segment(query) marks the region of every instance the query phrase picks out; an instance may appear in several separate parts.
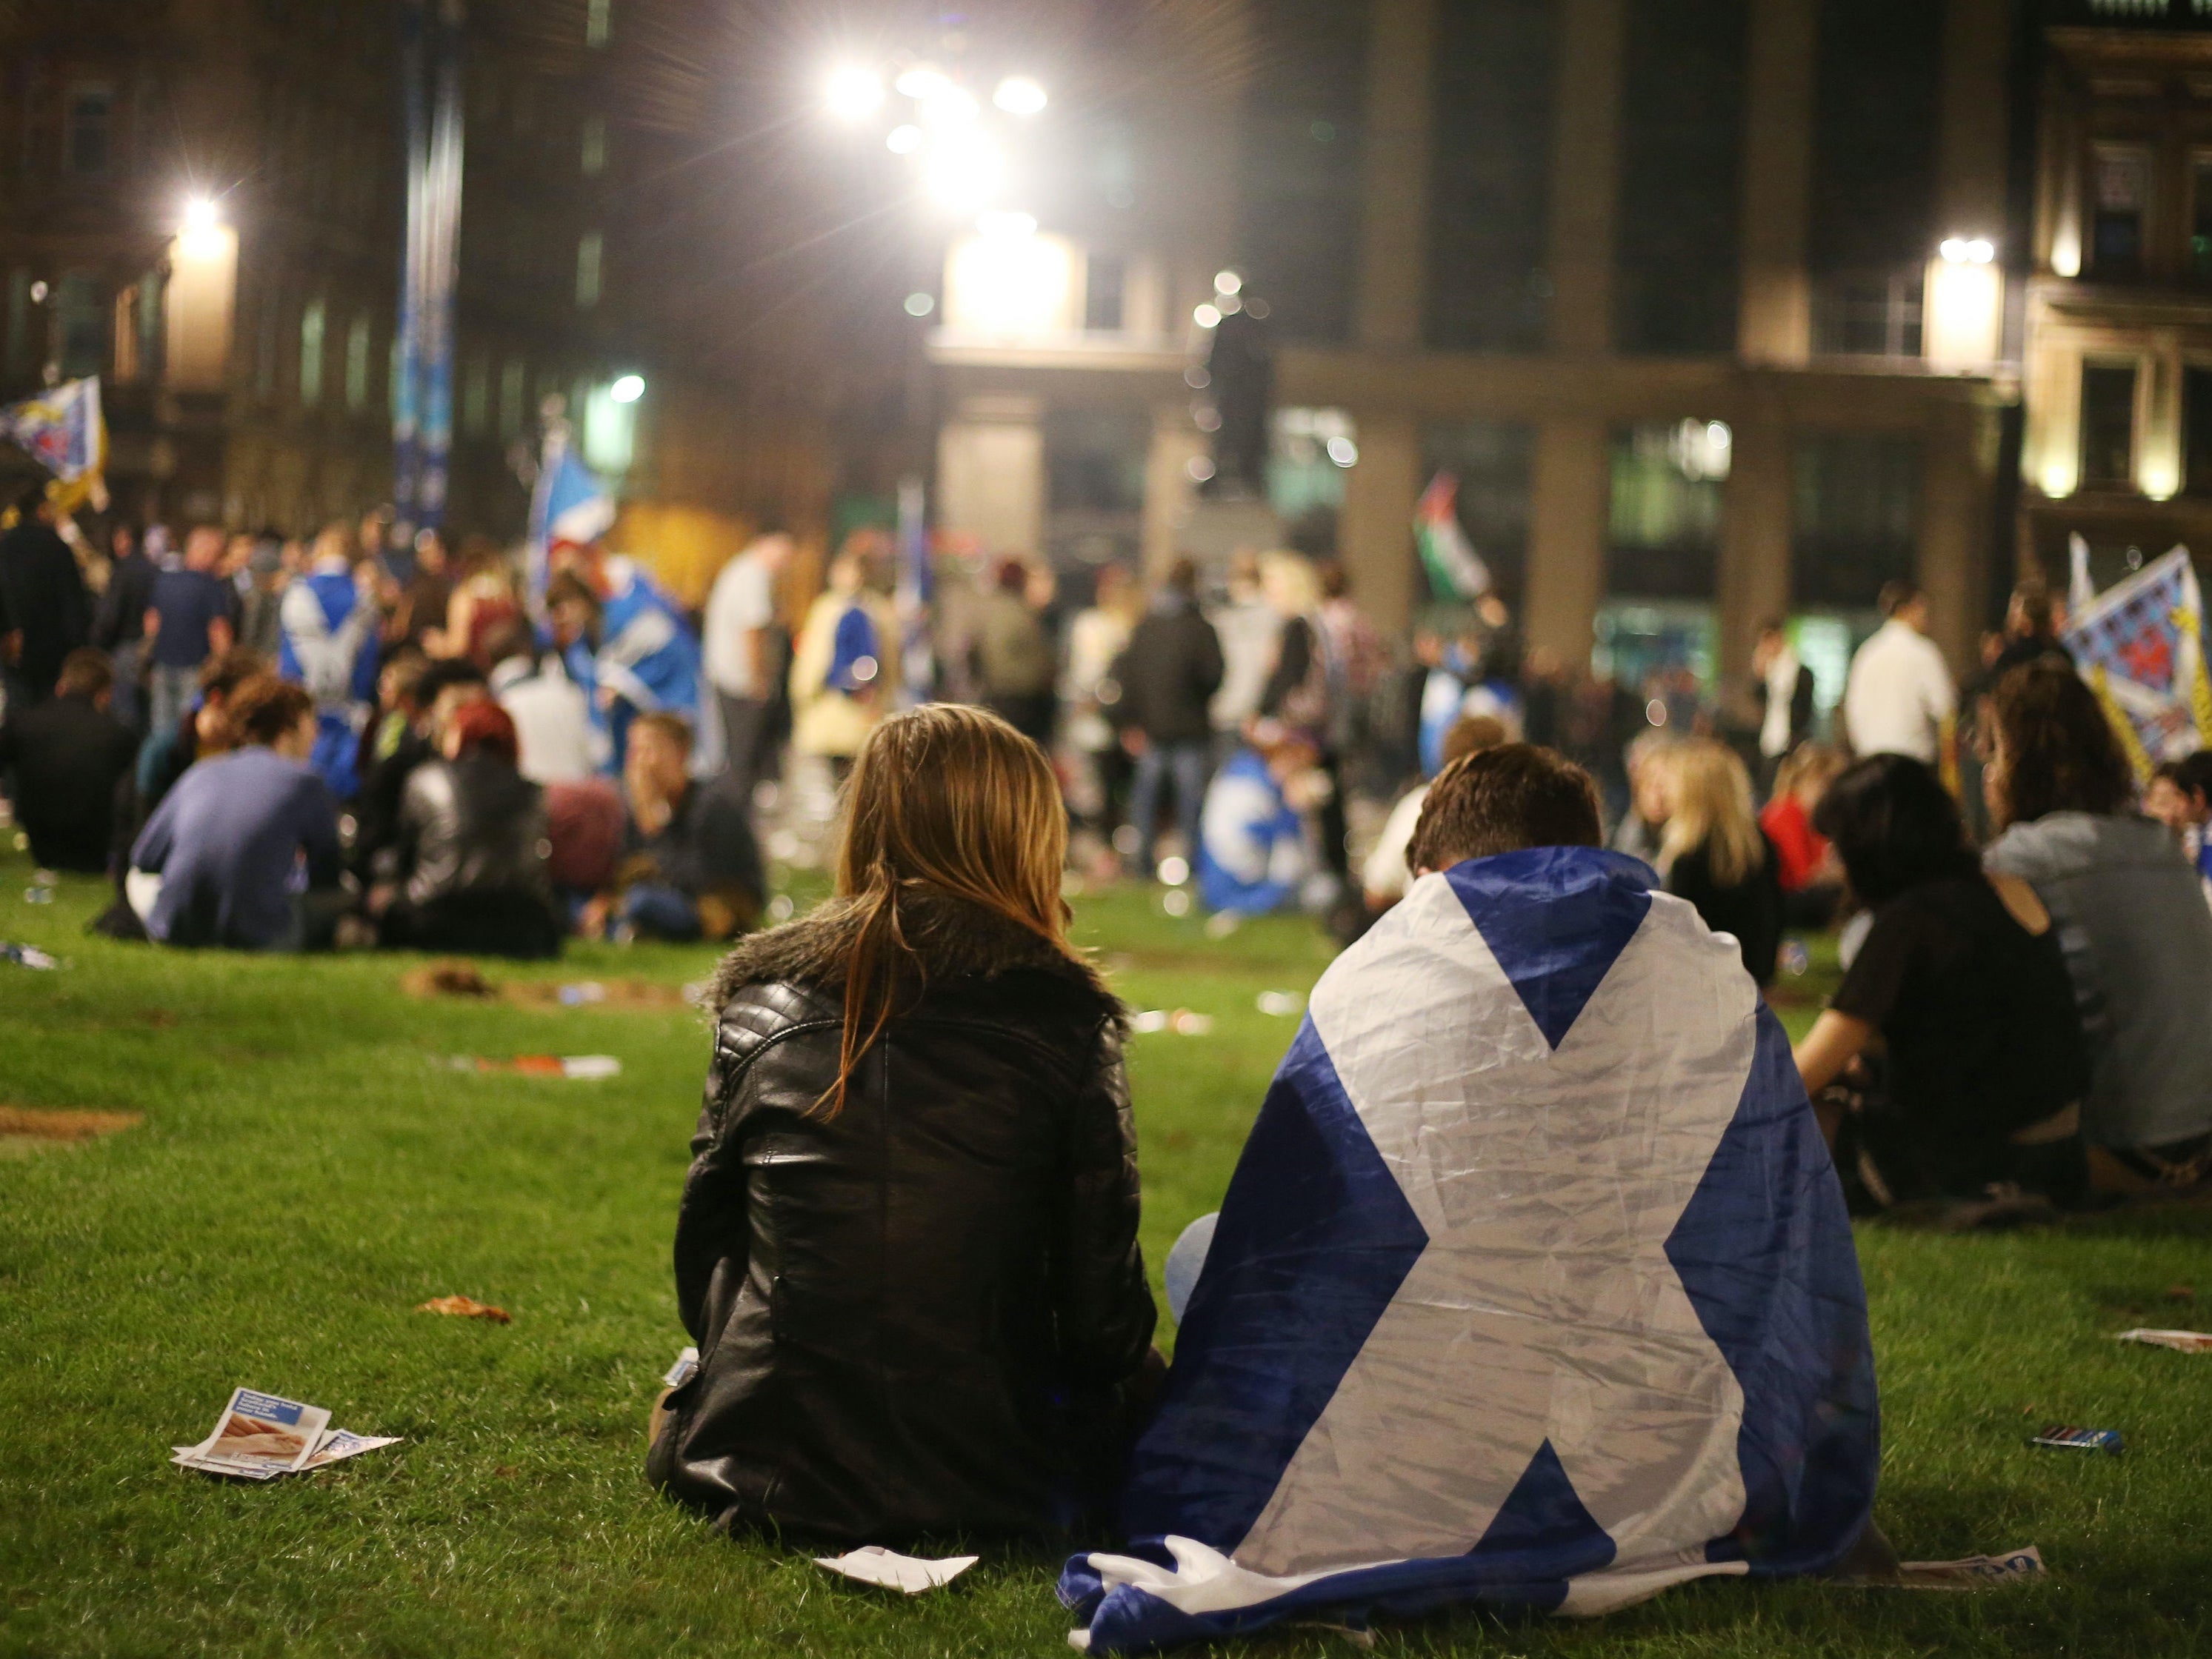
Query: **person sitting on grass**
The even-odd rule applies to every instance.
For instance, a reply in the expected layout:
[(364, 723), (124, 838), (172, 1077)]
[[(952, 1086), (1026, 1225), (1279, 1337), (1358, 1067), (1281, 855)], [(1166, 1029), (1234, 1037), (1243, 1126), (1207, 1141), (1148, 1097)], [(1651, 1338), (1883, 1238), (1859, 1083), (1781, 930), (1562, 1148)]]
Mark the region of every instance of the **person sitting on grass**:
[(587, 905), (580, 928), (589, 937), (607, 931), (622, 939), (641, 937), (680, 942), (731, 939), (755, 925), (766, 898), (765, 880), (747, 804), (723, 775), (703, 782), (689, 775), (693, 734), (689, 720), (670, 712), (638, 715), (630, 724), (623, 775), (629, 814), (615, 891)]
[(1656, 865), (1670, 892), (1690, 900), (1709, 927), (1736, 939), (1747, 967), (1762, 988), (1774, 981), (1784, 919), (1778, 854), (1755, 816), (1747, 769), (1733, 750), (1712, 738), (1695, 738), (1670, 745), (1648, 763), (1659, 772), (1668, 806)]
[[(2086, 1190), (2078, 1107), (2088, 1086), (2087, 1060), (2057, 935), (2033, 887), (2013, 876), (1984, 874), (1954, 801), (1931, 766), (1900, 755), (1881, 755), (1856, 763), (1828, 787), (1814, 817), (1816, 828), (1835, 845), (1854, 901), (1871, 910), (1872, 925), (1830, 1004), (1795, 1052), (1856, 1208), (1867, 1211), (2021, 1194), (2072, 1206)], [(1877, 1065), (1863, 1060), (1879, 1039), (1884, 1052)]]
[(368, 897), (380, 945), (388, 947), (532, 958), (557, 956), (564, 930), (556, 918), (548, 866), (550, 851), (545, 805), (539, 787), (521, 776), (517, 768), (518, 740), (514, 721), (496, 703), (480, 700), (460, 708), (444, 729), (440, 758), (416, 768), (407, 781), (395, 843), (379, 856), (378, 883)]
[(761, 1528), (833, 1544), (894, 1543), (920, 1535), (1022, 1534), (1097, 1522), (1115, 1489), (1151, 1360), (1155, 1313), (1138, 1243), (1139, 1194), (1120, 1004), (1069, 940), (1060, 890), (1066, 830), (1056, 780), (1044, 753), (996, 716), (972, 707), (934, 703), (889, 717), (869, 735), (849, 781), (834, 896), (808, 917), (746, 939), (726, 958), (714, 981), (720, 1024), (674, 1240), (678, 1304), (702, 1365), (656, 1407), (647, 1474), (670, 1496), (733, 1528)]
[(1983, 777), (1991, 823), (2002, 832), (1984, 855), (1990, 872), (2025, 878), (2056, 920), (2091, 1052), (2092, 1081), (2081, 1105), (2093, 1182), (2118, 1194), (2191, 1185), (2212, 1172), (2212, 915), (2201, 901), (2198, 878), (2166, 829), (2135, 811), (2135, 776), (2097, 695), (2069, 668), (2042, 662), (2015, 669), (1998, 682), (1991, 698), (1993, 752)]
[(129, 729), (110, 714), (115, 676), (107, 653), (82, 646), (64, 657), (51, 701), (25, 708), (10, 708), (0, 725), (0, 778), (11, 778), (10, 796), (36, 864), (45, 868), (99, 874), (107, 872), (120, 782), (129, 775), (137, 744)]
[(335, 801), (319, 772), (308, 763), (319, 732), (313, 699), (299, 685), (264, 675), (240, 684), (229, 699), (226, 714), (240, 748), (194, 765), (176, 785), (146, 827), (132, 852), (133, 900), (150, 938), (161, 944), (264, 951), (317, 948), (328, 944), (343, 905)]
[(1879, 1463), (1877, 1401), (1863, 1291), (1842, 1196), (1781, 1029), (1729, 940), (1655, 884), (1647, 865), (1601, 848), (1598, 790), (1587, 772), (1550, 750), (1516, 743), (1465, 756), (1437, 776), (1415, 833), (1408, 894), (1323, 973), (1243, 1151), (1183, 1318), (1160, 1410), (1134, 1447), (1122, 1510), (1132, 1552), (1074, 1557), (1060, 1585), (1091, 1652), (1130, 1651), (1344, 1611), (1424, 1610), (1458, 1600), (1591, 1614), (1709, 1573), (1788, 1577), (1877, 1565), (1887, 1553), (1869, 1520)]
[(2212, 902), (2212, 834), (2208, 834), (2208, 825), (2212, 825), (2212, 750), (2200, 750), (2177, 762), (2165, 763), (2156, 769), (2144, 798), (2145, 814), (2166, 824), (2181, 843), (2185, 856), (2197, 872), (2209, 902)]
[(1827, 787), (1849, 763), (1847, 757), (1833, 745), (1808, 740), (1794, 748), (1777, 769), (1772, 795), (1758, 818), (1778, 859), (1778, 874), (1784, 897), (1784, 920), (1789, 925), (1814, 929), (1826, 928), (1834, 919), (1843, 893), (1840, 866), (1829, 843), (1813, 828), (1812, 817)]

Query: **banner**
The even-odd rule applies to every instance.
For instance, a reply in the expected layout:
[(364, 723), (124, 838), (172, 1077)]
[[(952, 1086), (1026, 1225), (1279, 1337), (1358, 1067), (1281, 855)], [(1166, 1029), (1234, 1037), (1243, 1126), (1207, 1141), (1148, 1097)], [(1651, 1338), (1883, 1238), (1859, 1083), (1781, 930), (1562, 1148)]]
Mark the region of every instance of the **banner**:
[(2146, 779), (2156, 765), (2212, 744), (2212, 684), (2207, 682), (2203, 636), (2203, 614), (2198, 581), (2186, 548), (2178, 547), (2076, 610), (2059, 637), (2106, 708), (2140, 777)]
[(1466, 538), (1456, 514), (1457, 478), (1448, 471), (1436, 474), (1417, 503), (1414, 523), (1418, 548), (1433, 596), (1443, 601), (1471, 602), (1488, 592), (1492, 583), (1486, 564)]
[(451, 444), (454, 345), (453, 318), (462, 197), (464, 131), (460, 55), (460, 12), (456, 0), (411, 0), (402, 10), (402, 87), (406, 155), (406, 216), (394, 392), (395, 505), (399, 532), (410, 543), (415, 532), (442, 525), (447, 499)]
[(556, 543), (585, 547), (599, 541), (613, 526), (617, 510), (610, 492), (573, 450), (566, 422), (553, 422), (548, 432), (533, 493), (526, 542), (526, 592), (533, 615), (542, 611), (546, 586), (550, 576), (550, 550)]
[(72, 513), (88, 501), (98, 509), (106, 505), (102, 477), (107, 443), (97, 376), (62, 383), (33, 398), (0, 408), (0, 438), (19, 446), (55, 476), (47, 493), (62, 514)]

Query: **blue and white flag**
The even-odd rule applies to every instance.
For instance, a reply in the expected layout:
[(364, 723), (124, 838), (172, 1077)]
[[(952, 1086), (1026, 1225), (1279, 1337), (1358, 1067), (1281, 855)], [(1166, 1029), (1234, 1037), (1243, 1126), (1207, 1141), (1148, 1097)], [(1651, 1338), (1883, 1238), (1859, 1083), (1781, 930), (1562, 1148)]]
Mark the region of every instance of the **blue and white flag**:
[(2185, 548), (2177, 547), (2104, 592), (2076, 604), (2059, 639), (2094, 688), (2142, 781), (2160, 762), (2176, 759), (2212, 743), (2212, 682), (2207, 682), (2203, 605), (2191, 558)]
[(1249, 747), (1238, 750), (1207, 785), (1201, 811), (1200, 842), (1194, 862), (1203, 902), (1212, 910), (1242, 915), (1260, 915), (1294, 906), (1311, 871), (1303, 823), (1261, 753)]
[(555, 544), (588, 546), (599, 541), (613, 526), (617, 511), (612, 495), (572, 448), (565, 431), (557, 426), (547, 439), (532, 498), (528, 529), (526, 574), (529, 601), (533, 611), (541, 610), (550, 573), (550, 551)]
[(1834, 1565), (1869, 1522), (1879, 1458), (1877, 1401), (1863, 1289), (1841, 1191), (1781, 1028), (1742, 967), (1739, 951), (1633, 860), (1595, 848), (1540, 848), (1468, 862), (1427, 878), (1323, 975), (1244, 1149), (1186, 1317), (1161, 1410), (1134, 1449), (1124, 1514), (1132, 1553), (1073, 1557), (1060, 1593), (1087, 1621), (1075, 1644), (1118, 1653), (1231, 1634), (1315, 1612), (1413, 1613), (1458, 1601), (1595, 1614), (1705, 1574), (1800, 1575)]
[(64, 511), (72, 511), (91, 498), (95, 507), (103, 505), (100, 477), (106, 459), (106, 434), (97, 376), (64, 382), (32, 398), (0, 407), (0, 439), (18, 445), (55, 476), (48, 492)]

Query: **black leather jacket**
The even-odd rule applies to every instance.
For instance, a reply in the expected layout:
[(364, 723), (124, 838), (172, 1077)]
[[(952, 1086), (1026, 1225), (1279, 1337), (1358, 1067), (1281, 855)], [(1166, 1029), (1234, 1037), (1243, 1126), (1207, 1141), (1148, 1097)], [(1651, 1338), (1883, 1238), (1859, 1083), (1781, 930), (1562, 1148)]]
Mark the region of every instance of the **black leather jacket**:
[(387, 851), (380, 876), (404, 882), (406, 899), (417, 908), (454, 898), (520, 895), (550, 903), (550, 839), (542, 791), (502, 759), (478, 752), (456, 761), (434, 760), (417, 766), (409, 776), (402, 799), (397, 843)]
[(647, 1461), (654, 1482), (722, 1522), (853, 1544), (954, 1533), (1003, 1534), (1096, 1523), (1116, 1487), (1156, 1316), (1136, 1240), (1139, 1201), (1117, 1004), (1094, 975), (1022, 929), (959, 902), (909, 899), (902, 920), (929, 972), (867, 1055), (837, 1115), (814, 1109), (836, 1074), (842, 1026), (842, 966), (854, 932), (849, 909), (834, 900), (803, 921), (745, 940), (726, 960), (717, 986), (722, 1012), (676, 1234), (679, 1310), (700, 1352), (702, 1370), (670, 1397), (671, 1417)]

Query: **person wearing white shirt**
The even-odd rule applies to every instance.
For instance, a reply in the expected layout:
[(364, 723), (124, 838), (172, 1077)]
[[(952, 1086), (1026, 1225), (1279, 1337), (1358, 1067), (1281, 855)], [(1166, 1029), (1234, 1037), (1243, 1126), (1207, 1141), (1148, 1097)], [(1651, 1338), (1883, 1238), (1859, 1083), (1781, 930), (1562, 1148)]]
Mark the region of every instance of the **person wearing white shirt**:
[(1902, 754), (1934, 766), (1942, 763), (1945, 726), (1955, 714), (1956, 699), (1953, 680), (1938, 647), (1926, 636), (1927, 600), (1916, 584), (1899, 579), (1885, 585), (1879, 599), (1886, 623), (1854, 653), (1842, 708), (1852, 750), (1861, 757), (1883, 753)]
[(495, 663), (488, 679), (493, 696), (514, 723), (518, 739), (518, 769), (525, 779), (542, 786), (581, 782), (596, 775), (607, 761), (611, 748), (606, 733), (592, 721), (587, 696), (564, 672), (557, 654), (550, 653), (540, 659), (526, 647), (526, 635), (518, 628), (507, 643), (518, 647)]
[(714, 688), (722, 722), (729, 774), (739, 799), (749, 803), (762, 771), (778, 667), (771, 657), (776, 580), (793, 558), (796, 545), (790, 534), (774, 529), (763, 533), (722, 568), (712, 587), (705, 611), (703, 637), (705, 673)]

